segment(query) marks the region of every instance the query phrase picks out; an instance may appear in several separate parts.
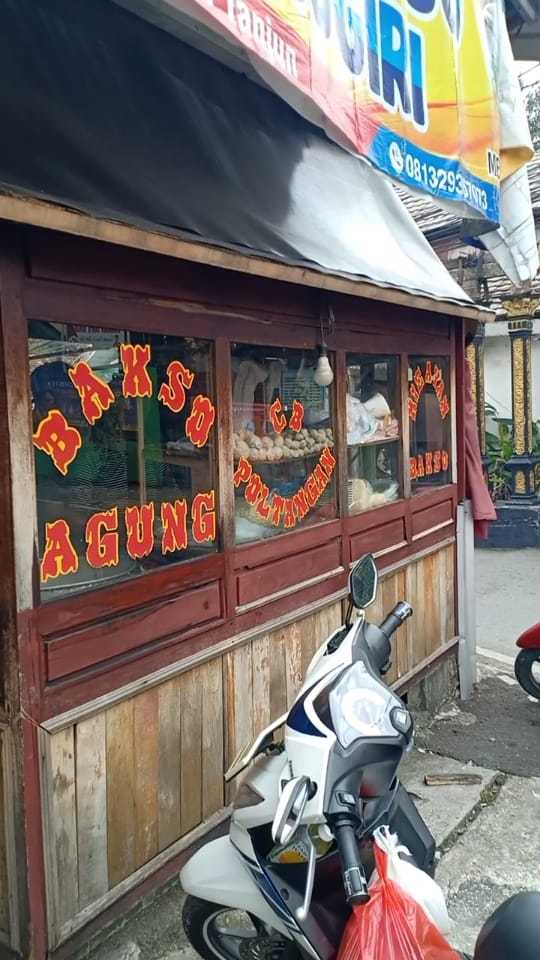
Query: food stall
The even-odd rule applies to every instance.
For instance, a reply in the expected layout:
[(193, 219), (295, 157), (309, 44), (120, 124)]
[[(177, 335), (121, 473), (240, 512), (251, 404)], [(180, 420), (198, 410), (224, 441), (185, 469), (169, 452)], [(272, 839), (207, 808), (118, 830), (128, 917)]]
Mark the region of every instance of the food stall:
[[(286, 710), (318, 645), (342, 622), (349, 566), (366, 551), (374, 551), (383, 581), (373, 618), (404, 597), (416, 612), (398, 636), (390, 679), (403, 694), (412, 693), (430, 672), (443, 669), (449, 693), (457, 677), (456, 508), (463, 495), (460, 412), (463, 330), (471, 315), (470, 307), (414, 308), (408, 295), (371, 289), (371, 298), (242, 275), (39, 229), (4, 227), (1, 259), (4, 399), (4, 533), (5, 611), (19, 605), (4, 621), (6, 686), (3, 759), (21, 780), (4, 768), (6, 893), (24, 849), (28, 860), (34, 934), (41, 910), (43, 941), (56, 947), (120, 900), (177, 871), (183, 851), (228, 816), (222, 772), (261, 727)], [(3, 928), (10, 937), (16, 912), (7, 896)], [(20, 715), (10, 718), (19, 697), (13, 680), (20, 670)]]
[[(217, 232), (213, 202), (205, 206), (206, 235), (169, 228), (134, 208), (148, 196), (129, 188), (148, 171), (148, 158), (129, 146), (108, 180), (98, 171), (103, 197), (127, 169), (123, 213), (119, 194), (97, 208), (89, 171), (84, 190), (71, 170), (83, 170), (77, 150), (57, 167), (58, 139), (34, 128), (30, 108), (14, 111), (11, 146), (20, 180), (9, 168), (11, 152), (0, 161), (0, 349), (2, 485), (2, 646), (0, 858), (0, 938), (10, 949), (35, 958), (69, 955), (78, 943), (178, 870), (187, 849), (226, 822), (230, 800), (222, 773), (261, 728), (286, 710), (316, 649), (343, 620), (350, 564), (372, 550), (382, 579), (373, 619), (404, 597), (415, 613), (398, 635), (390, 679), (404, 696), (429, 698), (434, 672), (442, 690), (455, 691), (459, 640), (455, 519), (464, 495), (462, 402), (465, 329), (480, 312), (463, 298), (390, 192), (360, 188), (375, 173), (325, 140), (263, 88), (246, 93), (248, 81), (199, 55), (189, 105), (210, 76), (212, 96), (238, 89), (236, 109), (253, 108), (253, 124), (272, 122), (282, 151), (301, 136), (293, 179), (315, 176), (321, 157), (325, 176), (303, 194), (302, 217), (314, 201), (337, 267), (324, 266), (301, 250), (301, 232), (282, 227), (295, 204), (283, 202), (255, 244), (239, 247)], [(197, 53), (153, 29), (110, 3), (81, 4), (71, 20), (64, 0), (33, 31), (35, 3), (11, 2), (0, 70), (13, 70), (13, 82), (0, 85), (24, 100), (25, 82), (36, 90), (37, 47), (56, 43), (42, 63), (50, 126), (61, 128), (67, 103), (86, 114), (79, 132), (87, 147), (93, 124), (106, 145), (118, 128), (91, 113), (97, 103), (122, 116), (122, 84), (107, 87), (101, 57), (106, 44), (128, 44), (124, 68), (133, 89), (149, 65), (132, 50), (159, 49), (139, 96), (161, 83), (160, 94)], [(255, 185), (272, 137), (261, 137), (259, 159), (219, 187), (247, 230), (268, 199)], [(362, 245), (363, 269), (347, 269), (334, 215), (340, 205), (372, 232)], [(347, 196), (324, 195), (324, 184), (335, 169), (350, 180)], [(388, 266), (370, 241), (375, 229), (385, 237)], [(230, 150), (250, 133), (247, 121), (231, 130)], [(149, 193), (167, 186), (166, 154)], [(204, 138), (203, 110), (194, 112), (193, 138)], [(171, 218), (179, 199), (189, 207), (191, 192), (171, 193)], [(155, 123), (157, 110), (144, 109), (141, 124)], [(304, 232), (306, 245), (319, 242), (316, 228)], [(57, 79), (71, 59), (68, 88)], [(175, 135), (166, 116), (162, 144)], [(26, 5), (25, 35), (15, 29)]]

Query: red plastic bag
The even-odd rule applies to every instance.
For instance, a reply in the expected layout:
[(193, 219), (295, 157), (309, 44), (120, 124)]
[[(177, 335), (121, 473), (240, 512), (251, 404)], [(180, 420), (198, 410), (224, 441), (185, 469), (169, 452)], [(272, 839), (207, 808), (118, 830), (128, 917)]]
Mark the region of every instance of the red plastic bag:
[(460, 956), (450, 945), (419, 904), (402, 891), (388, 876), (388, 859), (386, 853), (374, 844), (375, 855), (378, 878), (370, 887), (370, 900), (366, 905), (355, 907), (344, 932), (338, 955), (338, 960), (461, 960)]

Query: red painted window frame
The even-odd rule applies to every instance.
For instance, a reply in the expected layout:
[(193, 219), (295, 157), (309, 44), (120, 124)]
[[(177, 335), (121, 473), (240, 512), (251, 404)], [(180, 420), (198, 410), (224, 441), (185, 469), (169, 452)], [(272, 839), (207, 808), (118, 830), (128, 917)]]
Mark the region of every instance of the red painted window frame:
[[(43, 717), (51, 716), (181, 659), (201, 656), (206, 649), (221, 648), (231, 636), (254, 629), (306, 605), (344, 591), (350, 564), (360, 553), (377, 548), (381, 567), (398, 561), (454, 534), (458, 487), (455, 483), (411, 496), (406, 477), (403, 500), (352, 517), (346, 514), (345, 352), (400, 356), (402, 405), (406, 408), (408, 354), (448, 355), (455, 371), (455, 331), (450, 318), (338, 295), (333, 298), (336, 327), (327, 340), (336, 365), (335, 394), (338, 441), (338, 517), (255, 544), (235, 546), (231, 485), (223, 481), (233, 464), (230, 443), (232, 391), (228, 342), (237, 341), (296, 347), (316, 346), (320, 341), (320, 294), (316, 291), (242, 277), (99, 244), (32, 231), (27, 236), (23, 305), (24, 316), (91, 326), (205, 337), (215, 341), (218, 424), (218, 481), (223, 552), (154, 571), (117, 585), (40, 605), (35, 587), (31, 635), (39, 668)], [(204, 612), (204, 589), (215, 616), (175, 631), (174, 609), (186, 592)], [(313, 573), (299, 585), (292, 582), (273, 591), (257, 593), (257, 576), (270, 582), (289, 565), (295, 576), (304, 559)], [(114, 657), (105, 657), (95, 650), (114, 634)], [(152, 630), (158, 630), (160, 608), (164, 609), (165, 632), (154, 636)], [(403, 463), (407, 463), (408, 432), (403, 429)], [(218, 584), (219, 612), (216, 616), (217, 595), (211, 585)], [(238, 603), (241, 596), (249, 596), (249, 603)], [(142, 642), (132, 642), (138, 629)], [(249, 587), (240, 588), (242, 577)]]

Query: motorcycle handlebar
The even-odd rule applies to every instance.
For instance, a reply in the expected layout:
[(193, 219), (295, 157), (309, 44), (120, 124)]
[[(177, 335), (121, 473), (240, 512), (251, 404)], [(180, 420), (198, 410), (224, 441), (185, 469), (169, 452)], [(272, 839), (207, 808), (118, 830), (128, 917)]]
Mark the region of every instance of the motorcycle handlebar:
[(408, 603), (400, 600), (380, 625), (379, 628), (388, 641), (401, 625), (412, 615), (413, 611), (412, 606)]
[(367, 903), (370, 898), (367, 879), (361, 859), (353, 821), (347, 818), (336, 822), (333, 827), (335, 837), (341, 859), (343, 880), (347, 900), (351, 907)]

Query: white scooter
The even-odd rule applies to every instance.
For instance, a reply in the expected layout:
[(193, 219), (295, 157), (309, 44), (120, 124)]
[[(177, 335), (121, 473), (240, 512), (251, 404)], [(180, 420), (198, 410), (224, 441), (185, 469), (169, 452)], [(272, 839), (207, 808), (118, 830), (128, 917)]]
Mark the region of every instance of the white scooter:
[[(357, 562), (350, 578), (350, 603), (345, 625), (335, 632), (312, 659), (302, 688), (291, 710), (268, 727), (226, 773), (229, 782), (243, 772), (235, 797), (229, 835), (205, 844), (190, 860), (181, 872), (181, 883), (187, 895), (182, 918), (188, 939), (204, 960), (297, 960), (299, 956), (327, 960), (335, 956), (352, 906), (369, 901), (368, 880), (373, 868), (373, 831), (382, 824), (387, 824), (409, 851), (416, 866), (433, 875), (436, 844), (396, 774), (401, 759), (412, 743), (413, 723), (406, 706), (380, 679), (390, 665), (392, 635), (413, 612), (409, 604), (400, 601), (380, 626), (367, 623), (363, 610), (376, 598), (377, 572), (372, 555)], [(275, 742), (274, 733), (285, 724), (284, 742)], [(353, 622), (353, 608), (360, 612)]]

